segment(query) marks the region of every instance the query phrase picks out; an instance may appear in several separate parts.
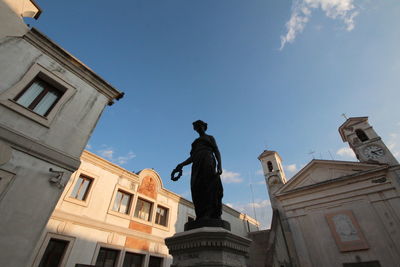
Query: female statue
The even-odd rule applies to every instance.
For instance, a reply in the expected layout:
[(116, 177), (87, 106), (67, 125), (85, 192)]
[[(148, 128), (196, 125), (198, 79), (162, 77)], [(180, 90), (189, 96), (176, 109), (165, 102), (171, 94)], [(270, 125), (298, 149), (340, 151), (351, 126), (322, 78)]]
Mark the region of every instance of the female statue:
[[(207, 123), (200, 120), (193, 122), (193, 129), (200, 135), (192, 144), (192, 148), (190, 153), (190, 157), (180, 164), (172, 171), (171, 178), (173, 181), (177, 181), (182, 174), (182, 167), (192, 163), (191, 180), (191, 190), (192, 198), (195, 208), (196, 220), (203, 219), (221, 219), (223, 190), (220, 176), (222, 173), (221, 157), (215, 139), (210, 135), (206, 135)], [(177, 172), (179, 176), (175, 176)]]

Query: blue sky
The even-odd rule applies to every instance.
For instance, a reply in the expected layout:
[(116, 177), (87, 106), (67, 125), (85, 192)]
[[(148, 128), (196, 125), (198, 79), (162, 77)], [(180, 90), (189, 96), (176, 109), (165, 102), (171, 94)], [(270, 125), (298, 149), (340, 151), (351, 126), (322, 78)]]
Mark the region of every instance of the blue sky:
[(283, 159), (286, 172), (289, 177), (313, 158), (352, 160), (352, 156), (336, 130), (344, 120), (342, 113), (352, 116), (370, 116), (370, 122), (398, 157), (400, 152), (400, 89), (400, 25), (399, 21), (400, 7), (398, 0), (310, 0), (306, 1), (216, 0), (151, 0), (111, 1), (97, 0), (73, 1), (50, 1), (38, 0), (43, 12), (38, 21), (27, 21), (82, 61), (118, 89), (125, 92), (125, 97), (111, 107), (107, 107), (89, 142), (90, 150), (132, 171), (153, 168), (160, 173), (166, 188), (189, 198), (189, 167), (184, 168), (186, 174), (177, 184), (169, 180), (171, 170), (188, 156), (191, 143), (197, 136), (192, 129), (192, 122), (200, 118), (209, 124), (208, 133), (215, 137), (221, 151), (224, 171), (224, 201), (254, 217), (250, 184), (253, 184), (256, 216), (264, 226), (268, 226), (271, 215), (267, 193), (257, 156), (266, 148), (278, 151)]

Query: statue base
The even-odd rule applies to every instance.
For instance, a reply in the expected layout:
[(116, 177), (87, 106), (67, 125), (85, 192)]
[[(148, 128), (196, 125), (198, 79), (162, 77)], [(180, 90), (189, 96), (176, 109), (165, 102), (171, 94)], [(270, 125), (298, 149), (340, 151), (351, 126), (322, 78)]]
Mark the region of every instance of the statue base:
[(228, 230), (218, 227), (203, 227), (178, 233), (171, 237), (164, 240), (169, 250), (169, 252), (173, 257), (173, 263), (170, 267), (196, 267), (200, 266), (207, 267), (242, 267), (247, 266), (248, 254), (251, 240), (232, 233)]
[(203, 219), (200, 219), (192, 221), (185, 223), (184, 227), (184, 231), (205, 227), (220, 227), (229, 231), (231, 230), (230, 223), (224, 220), (220, 219), (207, 219), (201, 218)]

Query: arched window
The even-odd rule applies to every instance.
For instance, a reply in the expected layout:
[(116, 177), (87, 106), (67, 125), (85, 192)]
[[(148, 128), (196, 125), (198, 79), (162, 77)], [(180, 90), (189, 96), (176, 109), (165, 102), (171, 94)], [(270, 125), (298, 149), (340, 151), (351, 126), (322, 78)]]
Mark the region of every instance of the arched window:
[(366, 135), (364, 131), (360, 129), (356, 129), (355, 132), (357, 136), (360, 140), (361, 141), (363, 142), (369, 140), (368, 136)]
[(267, 164), (269, 172), (272, 172), (273, 170), (273, 166), (271, 161), (268, 161)]

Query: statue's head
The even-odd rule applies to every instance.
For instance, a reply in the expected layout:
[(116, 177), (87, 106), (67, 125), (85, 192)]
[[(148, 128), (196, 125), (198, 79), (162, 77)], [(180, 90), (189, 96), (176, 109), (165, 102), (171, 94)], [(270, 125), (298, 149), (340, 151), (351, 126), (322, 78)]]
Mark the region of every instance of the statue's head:
[(198, 121), (193, 122), (193, 129), (197, 131), (199, 129), (202, 127), (204, 130), (205, 132), (207, 129), (207, 123), (201, 120), (196, 120)]

